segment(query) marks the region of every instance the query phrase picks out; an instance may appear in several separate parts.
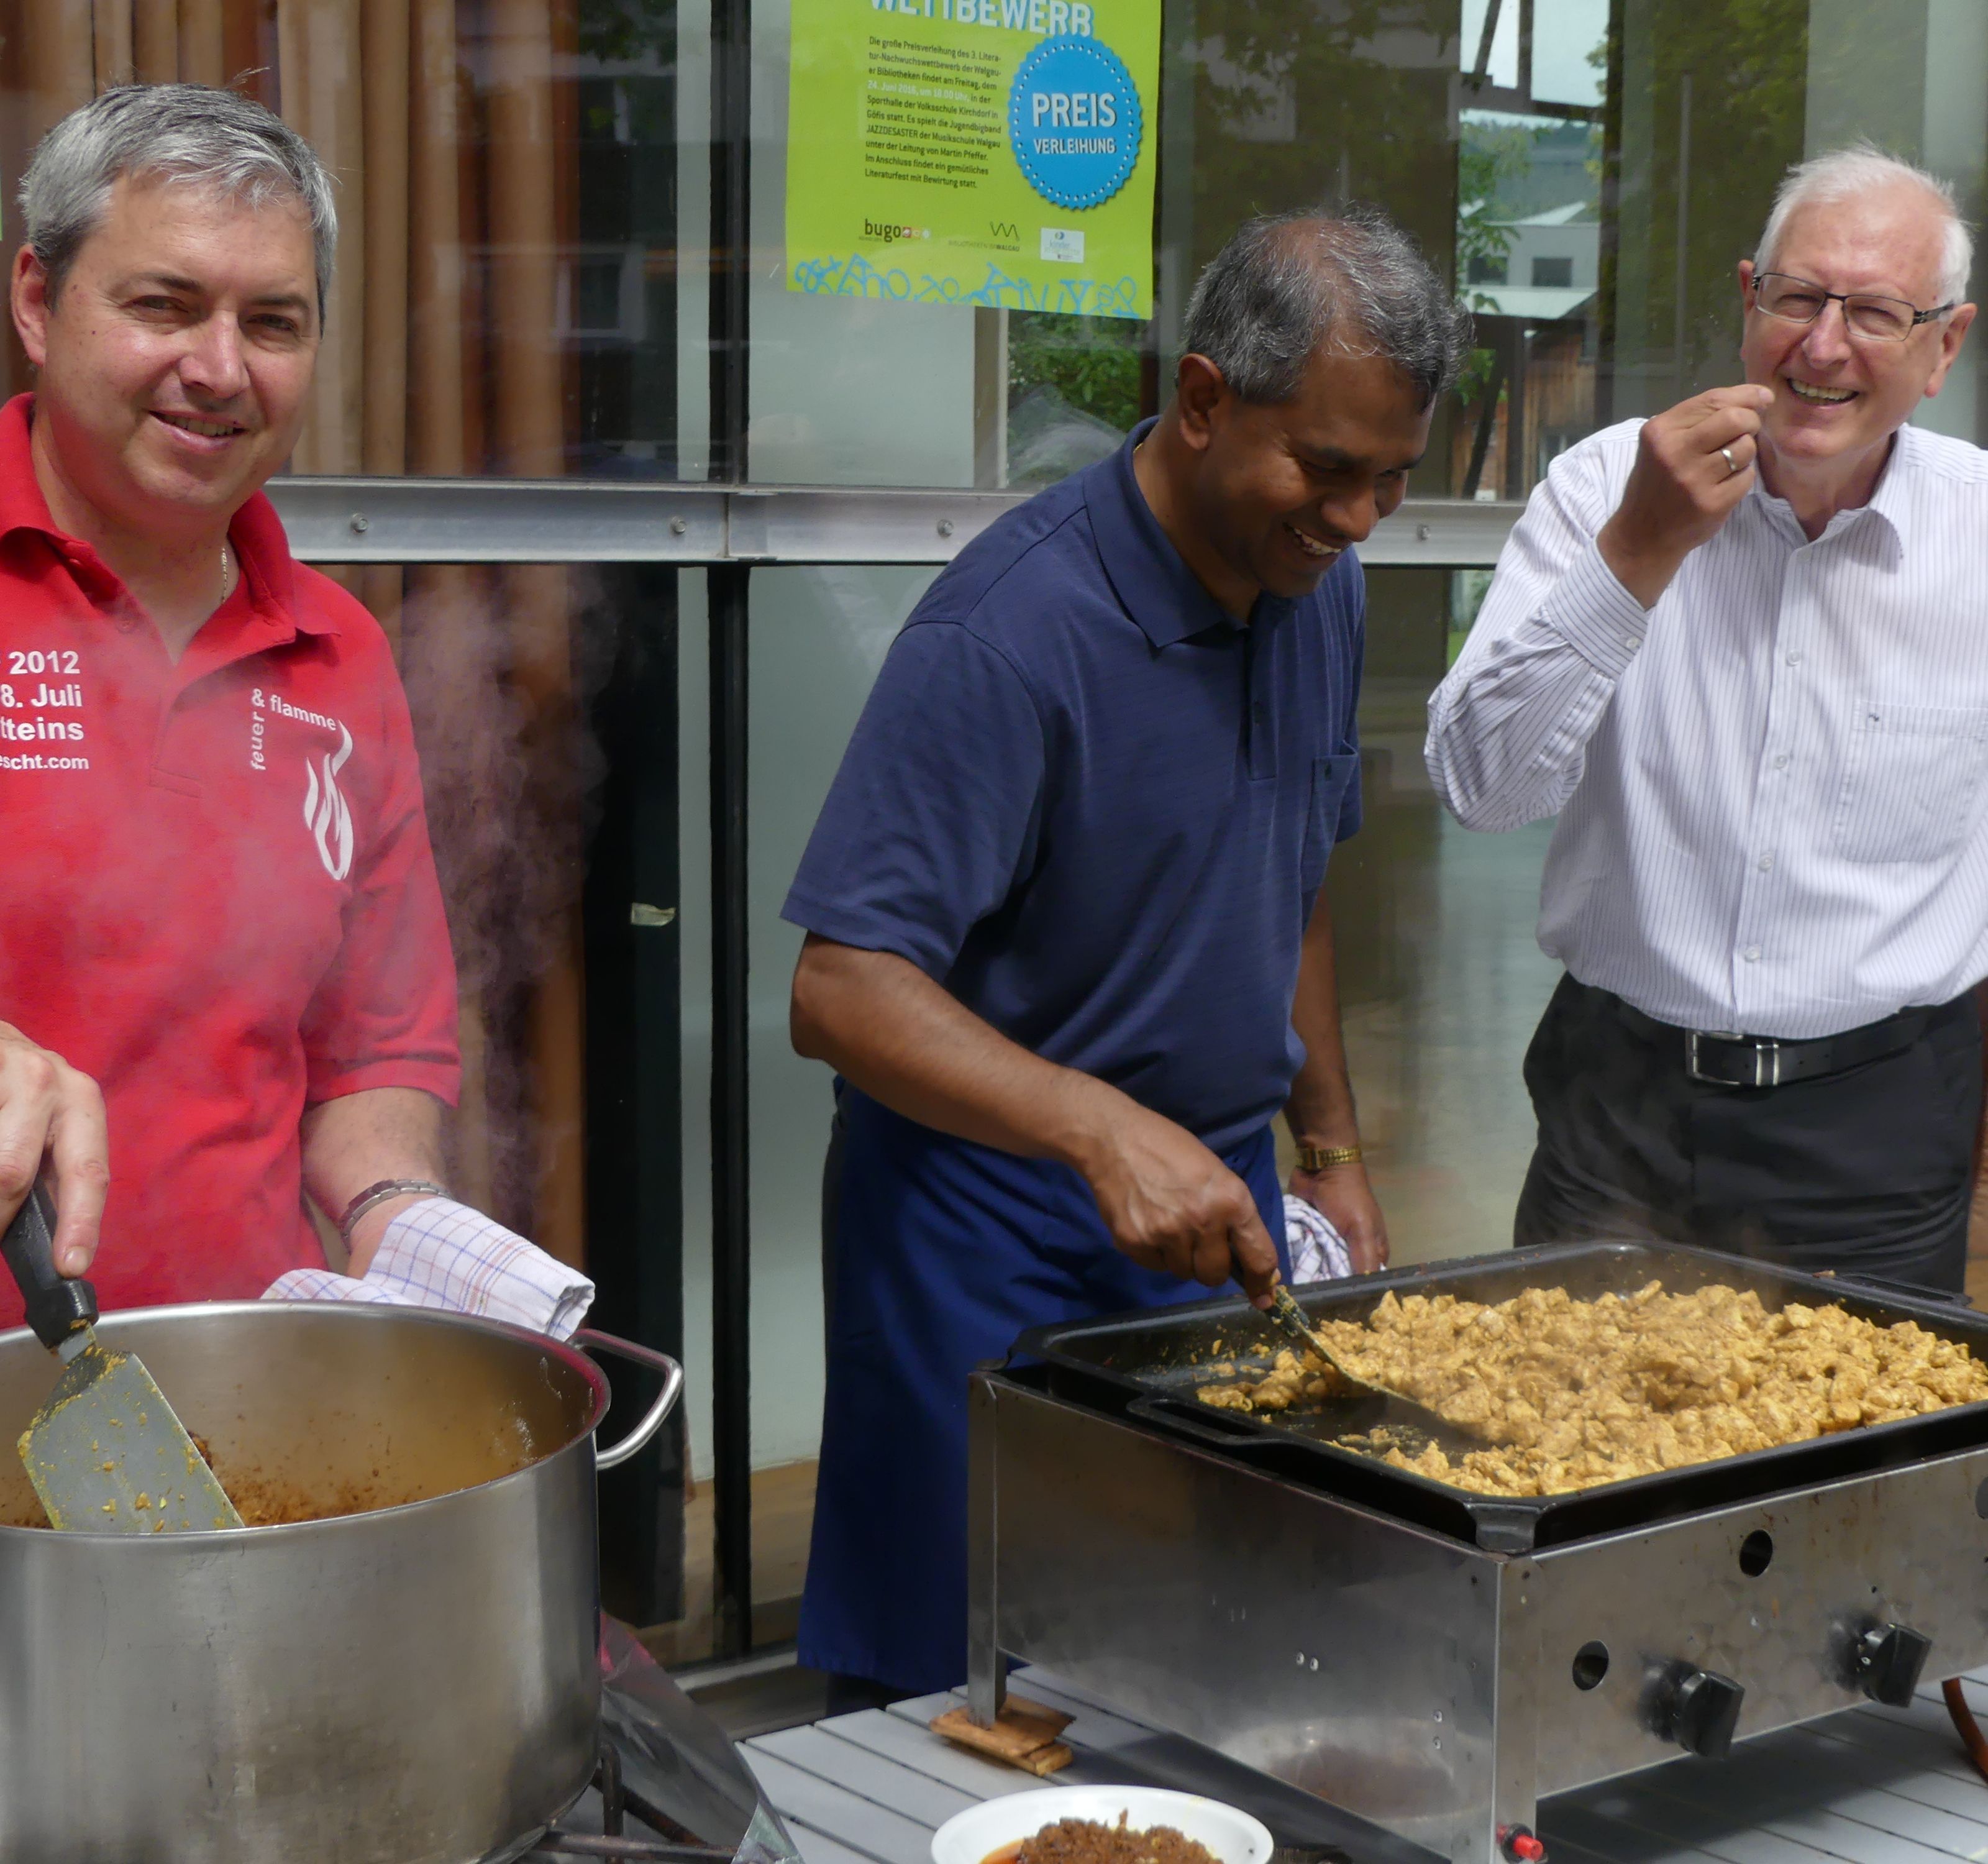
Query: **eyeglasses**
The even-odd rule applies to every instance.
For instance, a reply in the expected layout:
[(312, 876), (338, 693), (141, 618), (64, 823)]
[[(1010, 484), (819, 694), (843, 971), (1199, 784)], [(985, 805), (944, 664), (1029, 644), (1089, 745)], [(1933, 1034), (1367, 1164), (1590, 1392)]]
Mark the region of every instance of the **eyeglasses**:
[(1753, 282), (1755, 306), (1769, 316), (1798, 324), (1814, 323), (1831, 299), (1842, 303), (1846, 325), (1855, 334), (1880, 342), (1904, 342), (1918, 326), (1939, 318), (1956, 307), (1952, 302), (1923, 311), (1904, 299), (1866, 293), (1831, 293), (1813, 282), (1773, 272), (1756, 274)]

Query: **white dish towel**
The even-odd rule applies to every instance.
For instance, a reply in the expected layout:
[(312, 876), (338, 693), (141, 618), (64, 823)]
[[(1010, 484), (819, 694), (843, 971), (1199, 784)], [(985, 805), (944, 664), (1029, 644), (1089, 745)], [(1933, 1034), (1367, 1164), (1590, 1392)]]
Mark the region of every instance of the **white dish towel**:
[(594, 1297), (591, 1281), (482, 1213), (451, 1199), (430, 1196), (410, 1206), (394, 1217), (364, 1277), (355, 1279), (322, 1268), (288, 1271), (265, 1291), (263, 1298), (295, 1301), (331, 1300), (442, 1309), (505, 1321), (563, 1340), (577, 1331)]
[(1350, 1277), (1353, 1272), (1348, 1248), (1344, 1239), (1330, 1220), (1306, 1200), (1286, 1192), (1284, 1198), (1287, 1244), (1294, 1284)]

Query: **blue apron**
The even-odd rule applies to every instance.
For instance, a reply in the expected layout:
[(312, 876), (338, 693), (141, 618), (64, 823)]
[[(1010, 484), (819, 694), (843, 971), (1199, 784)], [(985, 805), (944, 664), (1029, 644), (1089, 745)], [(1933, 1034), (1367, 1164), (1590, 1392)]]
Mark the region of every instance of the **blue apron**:
[[(844, 1084), (839, 1098), (845, 1130), (819, 1485), (799, 1633), (802, 1664), (921, 1694), (959, 1685), (966, 1673), (967, 1379), (978, 1362), (1004, 1355), (1026, 1328), (1105, 1312), (1206, 1298), (1215, 1291), (1138, 1267), (1113, 1247), (1087, 1184), (1066, 1165), (1020, 1158), (944, 1135), (900, 1116)], [(1249, 1186), (1289, 1274), (1272, 1134), (1267, 1125), (1223, 1158)]]

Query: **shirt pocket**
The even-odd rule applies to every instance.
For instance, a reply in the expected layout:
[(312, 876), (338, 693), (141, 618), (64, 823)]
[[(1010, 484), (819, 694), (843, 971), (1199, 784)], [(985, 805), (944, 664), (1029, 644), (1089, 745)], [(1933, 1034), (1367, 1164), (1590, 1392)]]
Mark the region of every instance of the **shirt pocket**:
[(1834, 847), (1844, 859), (1866, 863), (1927, 861), (1946, 858), (1958, 850), (1974, 818), (1988, 751), (1988, 710), (1907, 705), (1868, 700), (1860, 705), (1854, 718), (1837, 814)]
[(1309, 802), (1301, 858), (1301, 891), (1307, 902), (1322, 883), (1330, 853), (1336, 841), (1345, 795), (1358, 766), (1358, 753), (1351, 752), (1319, 757), (1313, 760)]

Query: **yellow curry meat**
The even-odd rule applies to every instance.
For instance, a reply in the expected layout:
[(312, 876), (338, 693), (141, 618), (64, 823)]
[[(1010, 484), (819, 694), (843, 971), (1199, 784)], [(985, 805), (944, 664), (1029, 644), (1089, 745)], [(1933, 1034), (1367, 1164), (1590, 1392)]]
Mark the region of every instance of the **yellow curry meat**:
[[(1561, 1289), (1531, 1289), (1493, 1305), (1438, 1295), (1387, 1294), (1367, 1321), (1323, 1321), (1317, 1335), (1349, 1374), (1416, 1399), (1486, 1446), (1452, 1456), (1437, 1446), (1386, 1449), (1384, 1461), (1455, 1487), (1518, 1497), (1573, 1490), (1988, 1399), (1988, 1370), (1962, 1345), (1942, 1339), (1908, 1320), (1886, 1326), (1848, 1314), (1841, 1307), (1794, 1304), (1769, 1313), (1755, 1293), (1719, 1285), (1673, 1295), (1654, 1280), (1633, 1294), (1578, 1301)], [(1202, 1387), (1202, 1403), (1246, 1412), (1275, 1412), (1332, 1396), (1337, 1377), (1321, 1358), (1283, 1350), (1265, 1377)]]

